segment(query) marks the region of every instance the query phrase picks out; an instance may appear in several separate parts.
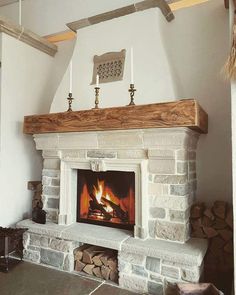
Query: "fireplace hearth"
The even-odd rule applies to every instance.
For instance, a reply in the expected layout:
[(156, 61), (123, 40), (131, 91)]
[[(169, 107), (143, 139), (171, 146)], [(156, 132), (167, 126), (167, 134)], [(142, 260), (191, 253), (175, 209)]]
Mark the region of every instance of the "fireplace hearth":
[(77, 221), (82, 222), (108, 226), (113, 227), (133, 230), (135, 222), (135, 176), (134, 172), (111, 171), (101, 172), (96, 172), (89, 170), (78, 169), (77, 178)]

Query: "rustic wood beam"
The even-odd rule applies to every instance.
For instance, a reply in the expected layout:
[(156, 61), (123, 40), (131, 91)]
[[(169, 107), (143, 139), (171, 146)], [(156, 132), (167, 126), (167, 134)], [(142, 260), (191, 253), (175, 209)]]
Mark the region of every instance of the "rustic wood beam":
[(46, 40), (52, 43), (56, 43), (64, 41), (67, 41), (75, 39), (77, 35), (74, 31), (69, 30), (65, 30), (67, 31), (60, 32), (53, 34), (45, 36), (44, 37)]
[(14, 24), (8, 20), (1, 16), (0, 19), (0, 32), (6, 33), (7, 34), (25, 43), (41, 51), (50, 55), (50, 56), (54, 56), (55, 55), (57, 51), (57, 47), (56, 45), (49, 42), (45, 39), (41, 37), (27, 29), (21, 26)]
[(208, 116), (195, 99), (185, 99), (178, 101), (163, 103), (125, 107), (118, 107), (99, 109), (95, 109), (80, 111), (65, 112), (41, 115), (25, 116), (24, 121), (24, 133), (27, 134), (54, 133), (61, 132), (72, 132), (93, 131), (110, 130), (158, 128), (188, 127), (201, 133), (207, 133), (208, 127)]
[(172, 21), (174, 18), (174, 16), (169, 6), (165, 0), (146, 0), (141, 2), (140, 2), (127, 6), (114, 10), (97, 15), (79, 20), (74, 22), (68, 23), (67, 25), (72, 31), (76, 31), (82, 28), (96, 24), (116, 18), (134, 13), (140, 11), (146, 10), (152, 8), (159, 7), (168, 22)]
[(229, 9), (229, 0), (224, 0), (224, 4), (226, 9)]
[(190, 7), (204, 3), (210, 1), (208, 0), (182, 0), (178, 1), (174, 1), (174, 2), (169, 4), (170, 7), (172, 11), (176, 11), (181, 9)]

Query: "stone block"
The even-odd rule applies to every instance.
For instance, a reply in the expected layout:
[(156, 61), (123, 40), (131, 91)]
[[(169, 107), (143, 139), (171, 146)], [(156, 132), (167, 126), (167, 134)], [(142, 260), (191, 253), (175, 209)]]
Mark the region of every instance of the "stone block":
[(148, 176), (148, 180), (151, 184), (153, 181), (153, 174), (150, 174), (149, 172)]
[(188, 152), (188, 156), (189, 160), (194, 160), (195, 162), (196, 158), (196, 151), (194, 150), (192, 150)]
[(129, 263), (134, 264), (143, 265), (145, 260), (145, 256), (143, 255), (136, 254), (132, 253), (128, 253), (123, 251), (119, 253), (119, 259), (123, 260)]
[(103, 150), (88, 150), (86, 154), (86, 157), (89, 158), (105, 158), (112, 159), (117, 158), (117, 153), (115, 152)]
[(68, 254), (67, 256), (66, 254), (64, 261), (63, 270), (70, 272), (72, 272), (74, 269), (74, 255), (70, 254)]
[(163, 285), (161, 284), (156, 283), (149, 281), (148, 282), (148, 294), (153, 295), (163, 295)]
[(197, 179), (197, 175), (196, 172), (192, 172), (194, 173), (189, 173), (189, 180), (191, 181), (192, 180), (196, 180)]
[(53, 196), (59, 196), (60, 191), (60, 187), (56, 186), (44, 186), (43, 189), (43, 193), (44, 195)]
[(54, 186), (60, 186), (60, 179), (58, 178), (52, 178), (51, 181), (51, 185)]
[(157, 218), (164, 219), (166, 217), (166, 213), (165, 209), (156, 207), (152, 208), (149, 209), (151, 210), (149, 210), (151, 218)]
[(146, 260), (146, 269), (151, 271), (155, 273), (160, 273), (160, 259), (151, 257), (147, 257)]
[(160, 130), (159, 128), (159, 131), (145, 131), (144, 136), (144, 146), (149, 148), (152, 147), (157, 147), (163, 149), (163, 147), (167, 148), (175, 148), (186, 147), (188, 144), (189, 139), (188, 141), (189, 136), (185, 130)]
[(29, 245), (30, 239), (30, 234), (26, 232), (23, 234), (23, 247), (25, 248)]
[(185, 281), (190, 282), (196, 283), (199, 282), (201, 274), (200, 268), (196, 267), (195, 268), (187, 269), (188, 268), (183, 269), (182, 268), (180, 273), (181, 275), (181, 279)]
[(162, 265), (161, 270), (161, 274), (164, 276), (176, 279), (179, 279), (180, 277), (180, 272), (179, 268), (168, 266)]
[(60, 158), (60, 151), (56, 150), (43, 150), (42, 155), (44, 159), (49, 158)]
[(174, 150), (160, 149), (149, 149), (148, 152), (148, 158), (151, 159), (149, 158), (165, 159), (174, 159), (175, 157), (175, 155)]
[(150, 173), (159, 174), (175, 174), (175, 160), (171, 159), (153, 159), (149, 160), (149, 171)]
[(129, 274), (120, 272), (119, 275), (119, 286), (122, 288), (130, 290), (134, 292), (138, 292), (142, 293), (147, 292), (147, 279), (133, 274)]
[(60, 168), (60, 159), (44, 159), (43, 163), (43, 167), (44, 169), (48, 169), (59, 170)]
[(60, 176), (60, 170), (43, 169), (42, 171), (42, 175), (45, 176), (50, 177), (54, 177), (56, 178)]
[(179, 223), (175, 223), (157, 220), (155, 225), (154, 234), (155, 232), (155, 237), (168, 240), (183, 242), (187, 241), (189, 237), (189, 225), (184, 223), (184, 224)]
[(160, 275), (158, 275), (150, 273), (150, 280), (151, 280), (160, 284), (164, 283), (163, 282), (163, 277)]
[(132, 273), (136, 275), (144, 277), (148, 277), (148, 274), (144, 267), (145, 266), (133, 265), (132, 266)]
[(196, 170), (196, 162), (194, 161), (189, 161), (189, 172), (192, 173), (190, 172), (195, 172)]
[(39, 253), (40, 251), (40, 247), (34, 246), (30, 246), (30, 244), (27, 248), (27, 250), (35, 251)]
[(59, 198), (48, 198), (47, 201), (47, 207), (53, 209), (58, 209), (59, 207)]
[(188, 159), (188, 151), (186, 150), (177, 150), (176, 152), (176, 156), (177, 160), (183, 161), (187, 161)]
[(168, 195), (169, 193), (169, 185), (157, 183), (149, 183), (148, 186), (148, 191), (149, 195)]
[(170, 185), (170, 193), (171, 195), (180, 196), (184, 196), (188, 194), (189, 192), (189, 186), (188, 184), (185, 184), (181, 185)]
[(170, 184), (184, 184), (188, 182), (188, 179), (186, 175), (155, 175), (154, 177), (154, 181), (155, 183)]
[(54, 149), (54, 150), (58, 148), (58, 135), (55, 133), (51, 133), (53, 134), (38, 134), (34, 135), (34, 139), (36, 144), (36, 149), (39, 150), (50, 150)]
[(82, 158), (82, 159), (86, 158), (86, 151), (84, 150), (64, 150), (60, 153), (62, 153), (62, 158), (65, 159), (78, 159)]
[(147, 156), (147, 150), (119, 150), (117, 156), (118, 158), (125, 159), (145, 159), (149, 158)]
[(173, 210), (169, 210), (169, 213), (170, 221), (177, 222), (184, 222), (188, 220), (189, 218), (190, 212), (188, 208), (187, 210), (183, 211)]
[(51, 185), (51, 182), (52, 178), (51, 177), (43, 176), (42, 178), (42, 182), (43, 186), (47, 186)]
[(41, 248), (40, 255), (40, 263), (56, 267), (62, 269), (64, 260), (64, 254), (60, 252), (54, 251), (47, 249), (45, 249)]
[(188, 172), (188, 162), (179, 162), (181, 161), (177, 162), (177, 173), (180, 174), (187, 174)]
[(31, 246), (44, 247), (48, 247), (49, 243), (49, 237), (37, 235), (38, 234), (30, 234), (30, 239), (29, 243)]
[(153, 220), (149, 220), (148, 223), (149, 235), (151, 238), (155, 238), (155, 233), (156, 223), (156, 219), (151, 219)]
[(132, 269), (132, 265), (126, 261), (119, 259), (118, 262), (118, 268), (119, 272), (128, 273), (130, 273)]
[(23, 254), (23, 256), (25, 260), (30, 261), (35, 263), (39, 263), (40, 259), (40, 252), (37, 251), (27, 250), (24, 249)]
[(142, 133), (138, 131), (129, 131), (131, 132), (123, 131), (120, 132), (118, 131), (112, 132), (114, 131), (110, 131), (108, 132), (99, 133), (98, 136), (98, 148), (120, 148), (127, 147), (138, 148), (142, 148), (143, 144)]
[[(91, 148), (96, 148), (97, 146), (97, 134), (93, 132), (74, 132), (72, 133), (60, 133), (59, 136), (59, 149), (74, 150), (78, 149)], [(66, 155), (62, 155), (64, 159), (65, 156)]]
[(184, 211), (189, 208), (189, 204), (190, 200), (189, 201), (189, 196), (149, 196), (149, 206), (152, 207), (161, 207), (166, 209), (170, 209)]
[(49, 245), (50, 248), (54, 250), (56, 250), (62, 252), (68, 252), (70, 251), (72, 247), (72, 243), (71, 241), (67, 241), (59, 239), (51, 239), (51, 241)]
[(47, 211), (47, 217), (46, 215), (47, 221), (50, 221), (56, 223), (58, 222), (58, 210), (48, 210), (47, 208), (46, 213)]

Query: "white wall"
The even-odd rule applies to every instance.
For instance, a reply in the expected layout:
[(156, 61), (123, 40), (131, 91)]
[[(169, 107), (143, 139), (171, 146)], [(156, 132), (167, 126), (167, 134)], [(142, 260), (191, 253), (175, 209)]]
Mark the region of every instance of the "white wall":
[[(130, 82), (130, 48), (134, 47), (134, 78), (137, 91), (135, 95), (135, 103), (142, 104), (154, 103), (160, 101), (169, 101), (174, 99), (175, 97), (171, 72), (165, 49), (162, 42), (160, 32), (158, 28), (160, 21), (163, 25), (168, 25), (166, 21), (163, 17), (159, 9), (154, 8), (138, 13), (104, 22), (78, 31), (78, 38), (72, 58), (73, 62), (73, 87), (72, 91), (75, 99), (73, 105), (73, 110), (90, 109), (94, 107), (94, 85), (90, 85), (92, 80), (93, 64), (93, 58), (95, 54), (100, 55), (106, 52), (119, 51), (126, 48), (126, 57), (123, 80), (110, 83), (104, 83), (101, 87), (101, 92), (100, 107), (107, 107), (127, 105), (130, 100), (128, 90)], [(67, 105), (66, 98), (68, 94), (69, 76), (67, 72), (58, 90), (51, 107), (51, 112), (58, 112), (65, 111)]]
[[(73, 104), (73, 110), (90, 109), (94, 103), (94, 95), (93, 86), (90, 86), (92, 74), (94, 55), (125, 48), (129, 50), (130, 46), (134, 46), (135, 60), (135, 83), (138, 90), (136, 94), (136, 104), (142, 104), (167, 101), (184, 98), (196, 98), (209, 115), (209, 133), (200, 137), (197, 166), (198, 178), (198, 190), (197, 195), (199, 200), (210, 202), (217, 200), (225, 200), (231, 202), (232, 198), (231, 169), (230, 96), (230, 87), (221, 74), (221, 70), (227, 57), (229, 40), (228, 19), (228, 11), (223, 8), (221, 0), (215, 0), (190, 8), (175, 12), (176, 18), (172, 23), (167, 23), (158, 9), (153, 9), (92, 26), (78, 31), (78, 39), (73, 56), (73, 92), (75, 100)], [(101, 84), (101, 107), (124, 105), (128, 103), (128, 95), (127, 90), (130, 78), (129, 54), (127, 54), (124, 77), (123, 81), (105, 84)], [(65, 98), (67, 97), (69, 81), (69, 76), (67, 71), (52, 103), (51, 112), (65, 111), (67, 106)]]
[(31, 211), (32, 192), (27, 190), (27, 182), (30, 180), (41, 180), (41, 167), (42, 163), (40, 154), (36, 152), (35, 145), (33, 141), (32, 136), (23, 134), (23, 121), (24, 115), (43, 113), (47, 113), (49, 108), (50, 98), (46, 95), (47, 85), (50, 75), (53, 62), (53, 58), (3, 33), (2, 34), (2, 50), (1, 59), (2, 63), (1, 74), (1, 123), (0, 169), (0, 185), (1, 189), (0, 200), (0, 226), (9, 226), (22, 219), (24, 214), (28, 215)]

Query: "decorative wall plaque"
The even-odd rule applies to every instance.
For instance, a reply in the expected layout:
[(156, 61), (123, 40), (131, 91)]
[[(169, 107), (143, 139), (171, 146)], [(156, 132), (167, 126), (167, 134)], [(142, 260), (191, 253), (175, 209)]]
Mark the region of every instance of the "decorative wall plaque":
[(98, 73), (99, 77), (99, 82), (102, 83), (110, 82), (119, 81), (123, 79), (124, 66), (125, 60), (126, 50), (124, 49), (119, 52), (110, 52), (99, 56), (95, 55), (94, 58), (94, 64), (92, 81), (91, 83), (92, 85), (96, 83), (96, 76)]

